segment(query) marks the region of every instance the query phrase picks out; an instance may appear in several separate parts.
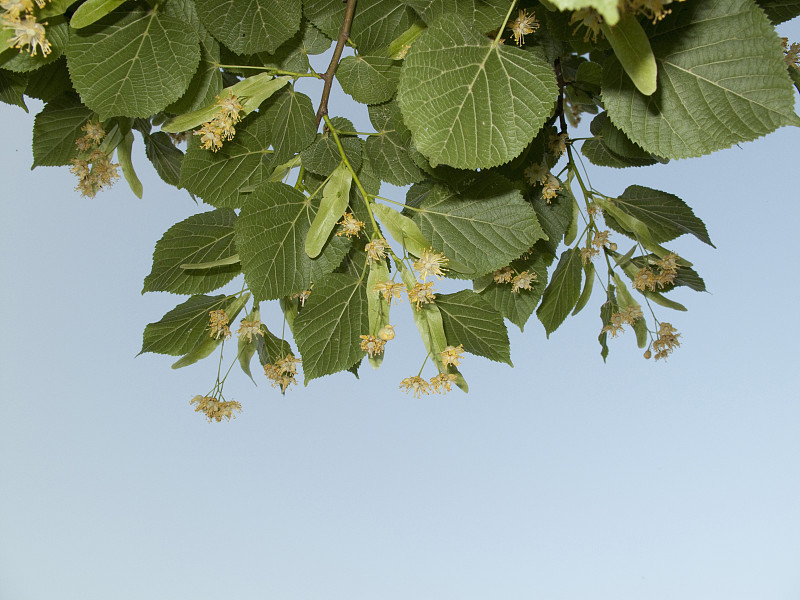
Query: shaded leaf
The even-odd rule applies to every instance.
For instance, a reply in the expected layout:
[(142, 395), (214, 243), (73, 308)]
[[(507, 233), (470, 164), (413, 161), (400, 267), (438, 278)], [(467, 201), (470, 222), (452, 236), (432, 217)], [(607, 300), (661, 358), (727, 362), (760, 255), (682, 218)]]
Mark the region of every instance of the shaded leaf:
[(200, 270), (180, 268), (185, 264), (210, 262), (236, 254), (234, 238), (235, 211), (228, 209), (221, 209), (194, 215), (171, 227), (156, 244), (151, 272), (144, 280), (143, 292), (162, 291), (184, 294), (193, 294), (209, 292), (223, 286), (241, 272), (238, 264), (226, 265)]
[(564, 251), (548, 285), (544, 292), (541, 304), (537, 310), (537, 316), (544, 326), (548, 336), (560, 326), (575, 306), (581, 292), (581, 281), (583, 272), (581, 254), (577, 248), (571, 248)]
[(435, 303), (441, 314), (445, 333), (449, 346), (463, 344), (465, 350), (473, 354), (479, 355), (498, 362), (504, 362), (512, 366), (508, 336), (502, 315), (491, 306), (484, 298), (470, 290), (462, 290), (453, 294), (438, 294)]
[(285, 41), (292, 37), (300, 29), (301, 7), (301, 0), (195, 0), (203, 25), (221, 42), (235, 52), (242, 54), (252, 54), (264, 51), (272, 53)]
[(174, 145), (167, 134), (159, 131), (144, 137), (146, 157), (150, 160), (159, 176), (167, 183), (176, 187), (180, 187), (180, 175), (181, 165), (184, 157), (184, 153)]
[(401, 63), (386, 57), (363, 55), (345, 57), (339, 64), (336, 71), (336, 77), (345, 92), (358, 102), (365, 104), (376, 104), (388, 101), (395, 93), (399, 80)]
[(214, 310), (225, 309), (235, 300), (234, 296), (217, 295), (213, 296), (198, 295), (193, 296), (164, 315), (160, 321), (148, 324), (145, 329), (143, 337), (143, 344), (140, 354), (147, 352), (172, 355), (182, 355), (187, 353), (206, 337), (210, 337), (209, 318), (209, 312)]
[(92, 112), (80, 103), (74, 95), (64, 95), (46, 105), (40, 113), (36, 115), (33, 130), (33, 148), (34, 166), (59, 166), (69, 164), (71, 158), (77, 155), (76, 140), (83, 135), (81, 128), (92, 116)]

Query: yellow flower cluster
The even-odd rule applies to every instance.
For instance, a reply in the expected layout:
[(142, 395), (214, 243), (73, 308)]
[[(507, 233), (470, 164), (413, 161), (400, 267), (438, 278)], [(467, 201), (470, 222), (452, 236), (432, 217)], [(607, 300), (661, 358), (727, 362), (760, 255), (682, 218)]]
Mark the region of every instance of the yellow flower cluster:
[(296, 365), (303, 362), (290, 353), (284, 358), (278, 359), (274, 365), (267, 363), (264, 367), (265, 374), (272, 383), (272, 387), (280, 387), (283, 394), (286, 390), (290, 385), (296, 385), (295, 375), (297, 374)]
[(548, 144), (550, 152), (557, 157), (559, 157), (565, 154), (567, 150), (567, 144), (569, 140), (567, 133), (560, 133), (558, 134), (551, 134)]
[(582, 260), (584, 264), (588, 264), (595, 257), (599, 255), (600, 251), (604, 246), (609, 248), (612, 252), (617, 250), (617, 244), (609, 241), (608, 236), (611, 234), (609, 230), (596, 232), (592, 240), (591, 246), (581, 249)]
[(308, 289), (298, 293), (296, 293), (290, 296), (290, 299), (298, 299), (300, 303), (301, 307), (304, 307), (305, 301), (307, 301), (311, 294), (313, 287), (313, 281)]
[(217, 96), (216, 104), (217, 108), (213, 118), (209, 121), (203, 123), (199, 129), (194, 131), (194, 135), (200, 135), (201, 147), (215, 152), (221, 148), (224, 140), (231, 140), (235, 135), (235, 129), (234, 125), (241, 121), (240, 113), (243, 109), (238, 97), (231, 93), (223, 97)]
[(92, 198), (102, 189), (112, 186), (119, 177), (118, 169), (119, 165), (111, 162), (110, 155), (98, 149), (105, 136), (105, 132), (99, 122), (89, 121), (81, 127), (85, 135), (77, 139), (75, 143), (82, 155), (71, 159), (70, 172), (78, 177), (78, 183), (75, 189), (80, 192), (82, 196)]
[(514, 276), (511, 282), (512, 284), (512, 293), (519, 293), (520, 289), (529, 290), (533, 290), (532, 286), (535, 281), (537, 281), (538, 277), (536, 273), (526, 270)]
[(533, 185), (539, 184), (544, 185), (547, 181), (549, 173), (549, 169), (545, 164), (534, 163), (525, 168), (523, 173), (527, 180)]
[(392, 301), (395, 299), (402, 303), (402, 298), (401, 293), (405, 286), (401, 283), (396, 283), (388, 280), (376, 283), (373, 289), (374, 292), (378, 292), (383, 294), (385, 300), (391, 305)]
[(458, 366), (463, 357), (462, 356), (463, 352), (464, 352), (462, 343), (458, 347), (448, 346), (440, 353), (443, 366)]
[(253, 336), (263, 336), (260, 319), (254, 319), (250, 321), (243, 319), (237, 332), (239, 340), (243, 341), (247, 339), (248, 343), (252, 343), (253, 339)]
[(658, 337), (653, 344), (653, 348), (656, 352), (655, 359), (665, 359), (675, 348), (681, 346), (677, 339), (680, 335), (672, 325), (663, 321), (659, 326)]
[(365, 226), (364, 222), (357, 219), (355, 217), (352, 213), (348, 212), (344, 214), (342, 221), (338, 223), (343, 228), (335, 234), (338, 236), (357, 237)]
[(641, 318), (643, 314), (639, 305), (624, 307), (621, 311), (613, 313), (610, 318), (610, 323), (603, 328), (601, 332), (609, 332), (612, 338), (623, 331), (623, 325), (632, 325), (637, 318)]
[(386, 341), (375, 336), (371, 335), (360, 335), (361, 343), (361, 349), (366, 352), (371, 357), (378, 355), (383, 354)]
[(384, 238), (377, 238), (365, 245), (365, 250), (368, 256), (368, 260), (376, 262), (387, 257), (386, 250), (390, 247)]
[(223, 418), (229, 419), (235, 418), (234, 411), (241, 412), (242, 408), (240, 403), (236, 401), (221, 401), (214, 397), (202, 396), (198, 395), (191, 400), (189, 404), (196, 404), (195, 412), (203, 412), (206, 416), (209, 422), (215, 420), (220, 423)]
[(399, 387), (403, 391), (413, 394), (413, 398), (419, 398), (423, 395), (427, 395), (433, 393), (446, 393), (452, 390), (452, 384), (457, 378), (455, 374), (439, 373), (428, 381), (419, 376), (408, 377), (402, 380)]
[[(39, 23), (33, 14), (34, 0), (0, 0), (0, 7), (3, 11), (0, 21), (3, 30), (13, 30), (13, 35), (8, 42), (10, 47), (17, 48), (22, 52), (27, 48), (31, 56), (36, 56), (37, 50), (41, 48), (42, 56), (48, 56), (51, 52), (51, 46), (46, 37), (45, 23)], [(35, 0), (36, 6), (41, 9), (45, 6), (47, 0)]]
[(603, 19), (597, 11), (591, 8), (581, 8), (573, 13), (567, 25), (578, 24), (573, 33), (577, 33), (581, 26), (586, 27), (587, 30), (584, 36), (584, 42), (592, 41), (592, 43), (597, 43), (597, 38), (601, 31), (601, 26), (603, 23)]
[(562, 188), (560, 181), (556, 177), (549, 173), (548, 173), (541, 192), (542, 197), (546, 200), (548, 204), (551, 204), (552, 199), (556, 198), (557, 194)]
[(222, 335), (224, 339), (228, 339), (232, 336), (229, 327), (229, 318), (224, 309), (210, 311), (209, 314), (210, 327), (211, 329), (210, 336), (218, 340)]
[(637, 272), (634, 278), (634, 287), (641, 291), (654, 291), (657, 287), (661, 288), (673, 283), (678, 271), (679, 267), (677, 263), (679, 256), (673, 253), (669, 253), (662, 259), (653, 262), (658, 272), (649, 266), (644, 267)]
[(513, 280), (514, 276), (514, 270), (511, 266), (507, 266), (493, 272), (493, 281), (498, 284), (509, 283)]
[(444, 254), (434, 252), (432, 247), (428, 250), (423, 250), (419, 259), (413, 263), (414, 269), (418, 271), (423, 282), (427, 280), (428, 276), (436, 276), (439, 280), (444, 276), (444, 272), (448, 270), (444, 266), (448, 261)]
[(418, 282), (411, 288), (406, 290), (410, 301), (415, 303), (417, 311), (421, 310), (421, 305), (433, 302), (436, 296), (433, 292), (433, 282), (423, 283)]
[(535, 13), (528, 14), (526, 10), (520, 9), (518, 13), (518, 17), (507, 26), (512, 32), (514, 39), (518, 46), (524, 45), (524, 35), (535, 32), (539, 28), (539, 24), (535, 17)]
[(634, 14), (643, 14), (655, 24), (669, 14), (671, 10), (664, 7), (675, 1), (681, 2), (685, 0), (621, 0), (620, 5), (621, 10)]

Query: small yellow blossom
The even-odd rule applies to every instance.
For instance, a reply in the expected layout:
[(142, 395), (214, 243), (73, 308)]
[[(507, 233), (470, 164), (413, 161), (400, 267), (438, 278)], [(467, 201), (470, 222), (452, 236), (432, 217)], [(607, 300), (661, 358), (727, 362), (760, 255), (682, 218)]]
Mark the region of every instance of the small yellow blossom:
[(216, 121), (213, 120), (208, 122), (203, 123), (201, 127), (193, 133), (198, 136), (199, 134), (201, 142), (201, 147), (215, 152), (222, 147), (223, 141), (223, 133)]
[(400, 384), (400, 389), (408, 393), (412, 392), (414, 398), (419, 398), (423, 395), (428, 395), (430, 392), (430, 385), (426, 380), (419, 376), (414, 376), (412, 377), (408, 377), (402, 380)]
[(432, 282), (424, 283), (417, 282), (411, 289), (407, 289), (407, 293), (410, 301), (416, 303), (416, 309), (417, 311), (421, 310), (421, 304), (430, 303), (436, 298), (432, 288), (433, 284)]
[(356, 219), (352, 213), (348, 212), (344, 214), (342, 221), (338, 223), (343, 228), (335, 235), (338, 236), (357, 237), (365, 226), (364, 222)]
[(526, 270), (513, 277), (512, 282), (512, 293), (518, 293), (521, 289), (528, 290), (532, 290), (533, 283), (537, 281), (538, 277), (536, 272)]
[(435, 253), (431, 247), (429, 250), (423, 250), (419, 259), (413, 263), (414, 269), (418, 271), (423, 282), (431, 275), (435, 276), (440, 280), (447, 269), (442, 267), (449, 261), (443, 253)]
[(567, 132), (558, 134), (551, 135), (548, 143), (551, 153), (558, 157), (563, 156), (566, 152), (567, 144), (569, 140)]
[(224, 309), (217, 310), (213, 310), (209, 312), (210, 324), (211, 331), (210, 336), (218, 339), (223, 336), (225, 340), (230, 338), (231, 334), (229, 327), (229, 319)]
[(451, 365), (458, 366), (463, 357), (462, 358), (463, 351), (463, 344), (459, 344), (458, 347), (448, 346), (440, 353), (443, 366), (449, 366)]
[(401, 60), (405, 58), (407, 54), (411, 47), (411, 45), (409, 44), (403, 44), (399, 52), (397, 52), (393, 58), (395, 60)]
[(587, 211), (590, 216), (597, 218), (603, 215), (603, 211), (601, 206), (595, 202), (590, 202), (587, 207)]
[(0, 6), (6, 13), (5, 17), (10, 21), (19, 18), (21, 14), (25, 13), (30, 14), (33, 12), (33, 0), (0, 0)]
[(610, 318), (610, 323), (603, 328), (600, 333), (605, 332), (610, 333), (612, 338), (616, 337), (617, 334), (623, 331), (623, 325), (632, 325), (636, 319), (641, 318), (643, 314), (639, 305), (633, 305), (624, 308), (618, 312), (613, 313)]
[(37, 48), (41, 48), (42, 54), (45, 57), (51, 53), (51, 46), (49, 42), (46, 38), (46, 31), (44, 25), (36, 21), (35, 17), (31, 16), (27, 16), (20, 19), (19, 18), (12, 21), (3, 20), (3, 28), (14, 29), (14, 36), (8, 41), (9, 47), (18, 48), (22, 52), (25, 46), (29, 46), (29, 52), (31, 56), (36, 56), (37, 52)]
[(88, 159), (72, 158), (69, 170), (79, 178), (76, 188), (83, 196), (92, 198), (101, 190), (112, 185), (119, 177), (118, 169), (119, 165), (111, 162), (109, 155), (97, 149), (92, 151)]
[(557, 194), (562, 188), (560, 181), (554, 176), (548, 173), (546, 181), (541, 192), (542, 197), (550, 204), (552, 199), (556, 198)]
[(583, 264), (587, 264), (591, 262), (593, 258), (599, 255), (599, 249), (592, 246), (589, 247), (581, 248), (581, 255)]
[(289, 353), (283, 358), (281, 358), (276, 361), (276, 365), (281, 373), (295, 375), (297, 372), (296, 365), (302, 363), (302, 359), (296, 358), (293, 354)]
[(534, 163), (526, 168), (523, 172), (523, 174), (532, 185), (538, 184), (542, 185), (546, 183), (549, 174), (549, 170), (547, 166), (542, 164)]
[(430, 387), (434, 393), (445, 393), (451, 391), (452, 384), (457, 378), (456, 374), (440, 373), (439, 374), (430, 379)]
[(653, 344), (653, 349), (656, 351), (655, 360), (665, 359), (675, 348), (681, 346), (677, 339), (680, 335), (672, 325), (663, 321), (659, 326), (658, 337)]
[(389, 341), (394, 339), (395, 335), (394, 326), (390, 324), (387, 324), (378, 331), (378, 336), (381, 340), (385, 341)]
[(253, 336), (263, 336), (263, 332), (261, 330), (261, 324), (260, 319), (254, 319), (250, 321), (243, 319), (237, 332), (239, 340), (243, 341), (247, 339), (248, 343), (252, 343), (253, 339)]
[[(666, 5), (671, 4), (673, 0), (625, 0), (623, 6), (626, 11), (633, 14), (643, 14), (655, 24), (669, 14), (671, 10), (664, 7)], [(677, 1), (684, 1), (682, 0), (674, 0)]]
[(373, 289), (374, 292), (378, 292), (383, 294), (385, 300), (391, 305), (392, 301), (395, 299), (402, 303), (402, 291), (405, 286), (401, 283), (395, 283), (389, 280), (376, 283)]
[(513, 280), (514, 276), (514, 270), (511, 266), (507, 266), (493, 272), (493, 281), (498, 284), (509, 283)]
[(643, 357), (647, 360), (648, 360), (652, 357), (652, 353), (649, 349), (644, 352)]
[(567, 25), (578, 24), (573, 33), (577, 33), (578, 29), (582, 26), (587, 28), (584, 38), (584, 42), (588, 42), (591, 39), (593, 43), (597, 43), (597, 38), (601, 31), (601, 27), (603, 20), (597, 11), (591, 8), (583, 8), (574, 12)]
[(371, 357), (382, 354), (384, 351), (385, 341), (372, 335), (360, 335), (361, 340), (361, 349), (366, 352)]
[(539, 28), (539, 24), (535, 17), (535, 13), (528, 14), (526, 10), (522, 9), (518, 13), (518, 17), (507, 26), (512, 32), (514, 39), (518, 46), (524, 45), (524, 36), (535, 31)]
[(264, 365), (264, 373), (271, 382), (272, 387), (280, 387), (283, 394), (289, 386), (297, 384), (295, 377), (297, 373), (296, 365), (303, 362), (291, 354), (287, 354), (286, 357), (278, 359), (274, 365), (269, 363)]
[(221, 119), (232, 124), (235, 124), (241, 121), (240, 113), (243, 109), (239, 99), (235, 94), (230, 94), (224, 97), (217, 96), (216, 103), (219, 108), (218, 113)]
[(106, 134), (99, 121), (89, 121), (83, 125), (81, 129), (85, 133), (84, 137), (91, 143), (98, 145), (102, 142)]
[(234, 411), (241, 412), (242, 408), (240, 403), (236, 401), (221, 401), (214, 397), (202, 396), (198, 395), (191, 400), (189, 404), (196, 404), (195, 412), (203, 412), (206, 416), (209, 423), (215, 420), (220, 423), (223, 418), (229, 419), (235, 418)]
[(653, 261), (654, 266), (658, 269), (658, 273), (650, 266), (642, 267), (636, 274), (634, 278), (634, 287), (641, 291), (655, 291), (657, 287), (661, 288), (674, 283), (679, 267), (678, 262), (679, 256), (673, 253), (669, 253), (662, 259)]
[(387, 256), (386, 250), (390, 247), (384, 238), (377, 238), (365, 245), (365, 250), (368, 256), (368, 260), (377, 262)]

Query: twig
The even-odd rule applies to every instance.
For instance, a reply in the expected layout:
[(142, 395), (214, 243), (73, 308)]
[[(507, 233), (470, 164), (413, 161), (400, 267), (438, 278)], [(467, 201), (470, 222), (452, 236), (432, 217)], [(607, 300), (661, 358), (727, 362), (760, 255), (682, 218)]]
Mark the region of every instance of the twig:
[(356, 0), (347, 0), (347, 4), (343, 21), (331, 61), (326, 72), (320, 76), (325, 82), (319, 107), (316, 116), (316, 123), (318, 127), (324, 116), (328, 114), (328, 102), (335, 72), (337, 67), (345, 44), (350, 34), (350, 29), (353, 19), (356, 4)]

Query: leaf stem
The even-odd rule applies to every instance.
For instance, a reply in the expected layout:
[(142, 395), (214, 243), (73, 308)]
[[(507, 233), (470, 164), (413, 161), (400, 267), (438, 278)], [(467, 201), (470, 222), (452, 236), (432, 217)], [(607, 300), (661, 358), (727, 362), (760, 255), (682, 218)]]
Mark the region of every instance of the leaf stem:
[(497, 47), (499, 45), (501, 37), (504, 31), (516, 4), (516, 0), (513, 0), (506, 15), (502, 25), (498, 31), (497, 35), (493, 43), (493, 47)]
[(317, 128), (323, 119), (328, 113), (328, 104), (334, 75), (338, 65), (345, 44), (350, 34), (350, 30), (355, 12), (356, 0), (347, 0), (347, 3), (342, 24), (333, 54), (327, 70), (321, 77), (325, 82), (318, 110), (316, 116)]
[(321, 76), (315, 73), (300, 73), (278, 69), (271, 67), (252, 65), (232, 65), (215, 63), (215, 67), (219, 68), (238, 69), (251, 69), (255, 70), (268, 71), (276, 75), (281, 75), (290, 76), (296, 79), (306, 77), (321, 78)]

